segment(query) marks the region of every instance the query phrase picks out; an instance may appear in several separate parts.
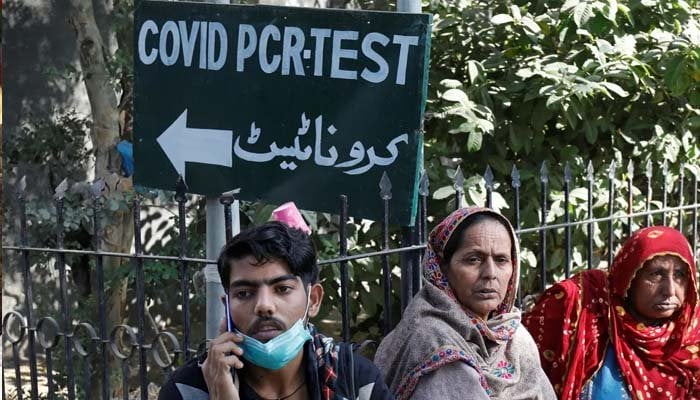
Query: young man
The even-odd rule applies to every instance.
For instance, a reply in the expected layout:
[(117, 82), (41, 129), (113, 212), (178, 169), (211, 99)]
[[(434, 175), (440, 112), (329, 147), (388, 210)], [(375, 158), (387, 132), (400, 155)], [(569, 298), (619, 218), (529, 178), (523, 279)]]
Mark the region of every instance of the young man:
[(195, 359), (174, 372), (160, 392), (159, 400), (251, 400), (255, 399), (300, 400), (336, 400), (347, 399), (378, 400), (393, 399), (376, 366), (366, 359), (354, 354), (351, 344), (337, 343), (317, 332), (307, 319), (318, 315), (324, 292), (318, 281), (319, 274), (315, 250), (309, 236), (303, 232), (279, 222), (269, 222), (261, 226), (242, 232), (231, 240), (223, 249), (218, 260), (218, 269), (227, 294), (229, 314), (228, 330), (212, 341), (206, 358), (201, 364)]

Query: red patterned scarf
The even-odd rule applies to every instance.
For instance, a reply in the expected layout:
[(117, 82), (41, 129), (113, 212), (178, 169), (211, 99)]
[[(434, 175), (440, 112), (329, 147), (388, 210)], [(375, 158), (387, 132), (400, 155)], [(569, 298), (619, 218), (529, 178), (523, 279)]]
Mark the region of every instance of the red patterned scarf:
[[(700, 360), (698, 356), (698, 342), (700, 334), (695, 262), (688, 242), (680, 232), (667, 227), (649, 227), (637, 231), (624, 245), (615, 258), (609, 274), (601, 270), (586, 271), (553, 286), (543, 294), (533, 310), (522, 320), (537, 342), (543, 367), (562, 400), (576, 399), (584, 386), (601, 367), (609, 342), (614, 347), (626, 388), (635, 399), (687, 399), (700, 397)], [(676, 255), (689, 267), (689, 279), (685, 303), (673, 318), (658, 326), (647, 326), (635, 319), (625, 308), (627, 292), (636, 274), (648, 260), (661, 255)]]

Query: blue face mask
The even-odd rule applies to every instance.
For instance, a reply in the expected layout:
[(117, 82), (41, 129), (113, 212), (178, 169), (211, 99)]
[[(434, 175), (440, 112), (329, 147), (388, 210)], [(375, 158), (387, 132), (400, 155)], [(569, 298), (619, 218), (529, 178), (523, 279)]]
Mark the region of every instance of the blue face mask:
[[(236, 330), (234, 331), (244, 337), (244, 341), (239, 345), (244, 351), (243, 358), (258, 366), (271, 370), (277, 370), (288, 364), (299, 352), (302, 348), (305, 342), (312, 339), (311, 335), (305, 323), (306, 317), (308, 310), (310, 299), (307, 297), (307, 304), (304, 316), (300, 319), (286, 331), (265, 343), (260, 342), (256, 339), (246, 335), (233, 327), (229, 317), (229, 331)], [(227, 308), (229, 308), (228, 299), (227, 295)], [(230, 309), (226, 311), (230, 316)]]

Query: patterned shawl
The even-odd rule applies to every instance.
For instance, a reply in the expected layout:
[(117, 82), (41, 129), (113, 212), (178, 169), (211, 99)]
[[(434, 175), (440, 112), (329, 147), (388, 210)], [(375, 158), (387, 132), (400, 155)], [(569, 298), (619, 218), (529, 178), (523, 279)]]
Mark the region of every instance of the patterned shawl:
[[(475, 369), (480, 377), (481, 389), (455, 385), (455, 393), (460, 398), (469, 398), (469, 392), (475, 390), (484, 391), (493, 398), (516, 399), (554, 398), (554, 394), (544, 373), (540, 367), (536, 347), (531, 337), (520, 323), (520, 311), (513, 306), (518, 284), (519, 270), (517, 242), (513, 228), (504, 217), (492, 210), (484, 208), (464, 208), (454, 212), (439, 224), (429, 235), (424, 268), (425, 284), (406, 309), (400, 323), (381, 343), (375, 357), (375, 362), (384, 373), (388, 384), (398, 400), (409, 399), (422, 377), (452, 362), (462, 362)], [(470, 216), (479, 213), (488, 213), (505, 222), (509, 228), (512, 246), (513, 271), (504, 300), (490, 315), (486, 322), (459, 302), (440, 268), (442, 254), (445, 246), (458, 225)]]
[[(523, 322), (531, 332), (539, 348), (542, 364), (560, 398), (564, 400), (576, 399), (585, 384), (601, 366), (609, 342), (614, 347), (624, 381), (629, 392), (636, 399), (687, 399), (700, 396), (700, 360), (698, 356), (698, 343), (700, 336), (695, 262), (688, 242), (680, 232), (667, 227), (648, 227), (635, 232), (615, 257), (609, 274), (601, 270), (586, 271), (553, 286), (544, 293), (532, 311), (526, 315)], [(659, 326), (648, 326), (636, 320), (625, 308), (627, 293), (636, 274), (648, 260), (660, 255), (676, 255), (689, 266), (689, 281), (685, 303), (672, 319)]]

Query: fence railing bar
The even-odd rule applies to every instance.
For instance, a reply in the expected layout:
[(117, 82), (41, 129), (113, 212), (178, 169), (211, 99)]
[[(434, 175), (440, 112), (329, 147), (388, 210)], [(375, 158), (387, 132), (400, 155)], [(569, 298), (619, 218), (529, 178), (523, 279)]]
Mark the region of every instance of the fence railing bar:
[[(71, 318), (68, 295), (68, 284), (66, 274), (66, 263), (65, 254), (59, 253), (56, 262), (56, 266), (59, 272), (59, 279), (61, 306), (61, 311), (63, 315), (63, 332), (70, 332)], [(56, 189), (55, 203), (56, 207), (56, 247), (62, 249), (64, 244), (63, 241), (64, 237), (63, 230), (63, 196), (65, 192), (65, 188), (61, 188), (61, 186), (67, 186), (65, 179)], [(66, 367), (66, 373), (68, 380), (68, 399), (75, 399), (75, 384), (73, 366), (73, 337), (66, 335), (65, 347)], [(27, 325), (31, 328), (33, 325), (29, 322)]]
[[(429, 196), (429, 180), (427, 172), (424, 168), (423, 170), (419, 186), (419, 214), (417, 218), (417, 242), (412, 244), (418, 244), (425, 243), (427, 239), (427, 196)], [(413, 274), (413, 296), (422, 288), (422, 267), (424, 260), (424, 252), (418, 252), (418, 265)]]
[[(103, 252), (97, 252), (86, 250), (81, 250), (44, 248), (25, 246), (3, 246), (3, 250), (14, 251), (22, 251), (52, 253), (81, 254), (93, 255), (98, 254), (109, 257), (140, 258), (146, 260), (151, 260), (170, 261), (174, 262), (183, 261), (202, 264), (214, 264), (218, 261), (205, 259), (185, 257), (181, 258), (174, 256), (140, 255), (129, 253)], [(426, 245), (409, 245), (411, 246), (399, 247), (391, 249), (358, 254), (335, 258), (322, 260), (318, 262), (319, 266), (337, 263), (343, 261), (351, 261), (364, 258), (378, 256), (385, 254), (392, 254), (425, 249)]]
[(349, 315), (349, 287), (349, 275), (347, 262), (349, 261), (345, 256), (347, 253), (347, 231), (348, 209), (347, 195), (340, 195), (340, 202), (339, 237), (339, 256), (341, 291), (341, 300), (342, 306), (341, 310), (342, 318), (342, 335), (343, 341), (348, 342), (350, 338)]
[[(589, 221), (593, 220), (593, 200), (594, 170), (590, 159), (587, 168), (587, 176), (586, 178), (588, 182), (587, 193), (587, 215)], [(587, 223), (587, 269), (593, 269), (593, 236), (595, 227), (592, 222), (588, 222)]]
[[(634, 166), (633, 161), (630, 159), (628, 163), (627, 170), (627, 192), (628, 196), (627, 200), (627, 210), (628, 214), (633, 213), (633, 188)], [(633, 223), (633, 219), (631, 217), (627, 219), (627, 227), (626, 236), (627, 238), (631, 237), (633, 229), (632, 227)]]
[(464, 191), (464, 176), (459, 165), (456, 170), (455, 175), (453, 179), (453, 186), (455, 190), (455, 210), (462, 208), (462, 199)]
[(5, 368), (3, 367), (4, 368), (0, 368), (0, 374), (2, 381), (2, 400), (6, 400), (6, 396), (7, 396), (6, 392), (5, 377)]
[(570, 191), (571, 171), (569, 162), (567, 161), (565, 166), (564, 173), (564, 223), (568, 225), (565, 229), (565, 277), (569, 278), (571, 270), (572, 245), (571, 240), (571, 226), (569, 225), (571, 221), (569, 208), (570, 200)]
[[(511, 172), (511, 185), (514, 191), (514, 218), (513, 225), (516, 232), (518, 242), (520, 238), (519, 234), (520, 224), (520, 196), (519, 189), (521, 184), (519, 172), (514, 163)], [(519, 273), (517, 297), (516, 306), (520, 307), (522, 304), (522, 270)]]
[(2, 249), (12, 251), (22, 251), (26, 250), (32, 252), (55, 253), (82, 255), (100, 255), (104, 257), (138, 258), (145, 260), (149, 260), (170, 261), (174, 262), (185, 261), (189, 263), (209, 264), (216, 263), (217, 260), (212, 260), (199, 258), (157, 255), (142, 254), (111, 252), (86, 250), (68, 249), (61, 249), (40, 247), (9, 245), (3, 245)]
[(48, 400), (55, 400), (55, 385), (53, 381), (53, 369), (52, 356), (52, 352), (51, 348), (45, 348), (46, 366), (46, 375), (48, 390)]
[(488, 163), (485, 172), (483, 176), (485, 181), (486, 195), (486, 201), (485, 203), (487, 208), (492, 208), (492, 195), (494, 184), (494, 176), (490, 166)]
[(5, 368), (3, 367), (1, 368), (0, 369), (0, 375), (2, 379), (2, 400), (6, 400), (7, 395), (6, 390), (7, 392), (7, 385), (5, 385)]
[[(685, 166), (681, 165), (679, 173), (679, 206), (682, 206), (684, 201), (684, 167)], [(683, 232), (683, 212), (679, 210), (678, 215), (678, 230)]]
[[(412, 292), (411, 297), (412, 298), (417, 294), (421, 287), (421, 283), (423, 260), (424, 252), (420, 251), (411, 252), (413, 260)], [(420, 244), (420, 235), (418, 229), (414, 227), (412, 230), (413, 245)]]
[[(391, 273), (389, 263), (388, 254), (381, 255), (382, 272), (383, 301), (383, 323), (382, 330), (384, 335), (388, 334), (392, 327), (391, 302)], [(392, 197), (391, 190), (391, 184), (388, 177), (384, 171), (379, 185), (380, 191), (380, 197), (382, 201), (383, 212), (382, 229), (382, 242), (381, 247), (384, 251), (389, 249), (389, 201)]]
[[(32, 282), (30, 278), (30, 270), (29, 251), (22, 251), (22, 272), (24, 283), (26, 314), (26, 323), (29, 327), (33, 326), (33, 309), (34, 303)], [(35, 350), (35, 332), (29, 329), (28, 335), (30, 374), (31, 390), (30, 395), (33, 400), (38, 400), (37, 362)], [(26, 205), (23, 191), (26, 187), (26, 181), (24, 177), (20, 186), (19, 204), (20, 206), (20, 240), (23, 245), (28, 245), (27, 230)]]
[[(616, 188), (615, 183), (615, 175), (616, 165), (615, 160), (612, 160), (610, 164), (608, 177), (609, 179), (609, 188), (608, 192), (609, 194), (608, 205), (609, 215), (614, 215), (614, 193)], [(614, 244), (613, 223), (613, 219), (608, 220), (608, 266), (612, 265), (614, 254)]]
[[(620, 213), (609, 216), (597, 218), (591, 218), (584, 220), (571, 222), (569, 225), (573, 227), (586, 224), (606, 222), (613, 220), (622, 220), (628, 218), (642, 217), (648, 214), (656, 214), (681, 210), (689, 210), (700, 209), (700, 204), (695, 204), (691, 205), (688, 205), (672, 207), (668, 207), (664, 209), (653, 210), (648, 212), (637, 212), (629, 214), (627, 213)], [(520, 230), (521, 234), (537, 232), (541, 230), (563, 229), (568, 225), (564, 223), (560, 223), (556, 224), (552, 224), (530, 228), (525, 228)]]
[[(548, 180), (549, 180), (546, 162), (543, 161), (540, 171), (541, 191), (541, 204), (540, 202), (541, 214), (540, 227), (547, 226), (548, 202)], [(547, 243), (546, 230), (543, 229), (539, 231), (540, 263), (540, 287), (543, 292), (546, 288), (547, 276), (546, 272), (547, 266)]]
[(22, 387), (22, 383), (20, 371), (20, 362), (19, 347), (17, 343), (12, 344), (13, 361), (15, 368), (15, 382), (17, 393), (17, 399), (22, 400), (23, 398)]
[[(647, 183), (646, 206), (646, 210), (647, 212), (651, 211), (651, 203), (653, 196), (652, 182), (653, 172), (653, 165), (651, 161), (652, 160), (648, 160), (646, 164), (645, 174)], [(647, 214), (645, 220), (645, 227), (651, 226), (652, 223), (651, 214)]]
[[(150, 255), (145, 254), (139, 255), (128, 253), (106, 252), (97, 252), (88, 250), (60, 249), (40, 247), (25, 246), (5, 245), (1, 249), (11, 251), (22, 251), (52, 253), (79, 254), (85, 254), (90, 255), (99, 254), (108, 257), (139, 258), (147, 260), (174, 261), (172, 262), (184, 261), (201, 264), (209, 264), (216, 263), (216, 260), (212, 260), (199, 258), (170, 256)], [(699, 203), (641, 212), (627, 213), (620, 213), (610, 216), (595, 218), (590, 218), (583, 220), (570, 222), (568, 225), (572, 227), (595, 223), (606, 222), (611, 219), (616, 220), (621, 219), (643, 217), (649, 214), (656, 214), (681, 210), (700, 210), (700, 204)], [(421, 250), (425, 250), (425, 244), (420, 244), (358, 254), (353, 254), (342, 257), (321, 260), (317, 261), (319, 266), (337, 263), (343, 261), (350, 261), (378, 256), (385, 254), (393, 254)], [(516, 233), (521, 234), (526, 234), (538, 232), (542, 230), (563, 229), (567, 227), (567, 223), (559, 223), (529, 228), (516, 229)]]
[[(92, 382), (91, 355), (96, 352), (95, 344), (99, 339), (92, 325), (86, 322), (81, 322), (73, 328), (72, 334), (75, 339), (73, 342), (77, 355), (82, 358), (83, 366), (82, 376), (83, 382), (82, 386), (84, 391), (84, 397), (88, 400), (92, 398)], [(77, 332), (83, 330), (87, 336), (87, 342), (85, 346), (81, 343), (78, 333)]]
[[(37, 325), (36, 330), (38, 334), (39, 344), (44, 350), (45, 357), (46, 377), (48, 389), (48, 399), (51, 400), (55, 399), (55, 386), (53, 368), (53, 350), (58, 344), (61, 336), (59, 326), (55, 319), (51, 317), (43, 317), (37, 321)], [(44, 328), (48, 326), (48, 334)]]
[(140, 257), (142, 250), (140, 212), (140, 203), (137, 198), (133, 202), (134, 237), (134, 244), (136, 256), (135, 260), (136, 268), (137, 311), (138, 336), (139, 352), (139, 370), (140, 394), (141, 400), (147, 400), (148, 396), (147, 389), (148, 385), (147, 378), (147, 351), (145, 347), (145, 296), (143, 258)]
[[(108, 336), (106, 317), (106, 307), (104, 277), (104, 259), (102, 255), (98, 253), (95, 254), (98, 298), (98, 312), (100, 336), (104, 338)], [(93, 248), (97, 253), (101, 247), (101, 239), (100, 220), (101, 210), (100, 199), (102, 190), (104, 187), (104, 181), (99, 179), (91, 185), (90, 190), (93, 197), (92, 207), (93, 209)], [(106, 341), (101, 341), (99, 346), (101, 357), (101, 374), (102, 380), (101, 384), (102, 400), (109, 400), (110, 385), (108, 371), (109, 363), (109, 350)]]
[[(664, 160), (662, 171), (663, 176), (662, 197), (662, 209), (666, 209), (668, 202), (667, 188), (668, 182), (668, 165), (666, 160)], [(662, 225), (667, 226), (667, 219), (666, 212), (662, 212)]]
[(129, 375), (129, 371), (128, 360), (122, 360), (122, 382), (123, 400), (129, 400), (129, 390), (128, 385)]
[(378, 256), (394, 254), (427, 249), (425, 244), (420, 245), (413, 245), (384, 250), (370, 252), (344, 256), (346, 257), (341, 257), (323, 260), (318, 261), (318, 265), (321, 266), (337, 263), (343, 261), (353, 261), (361, 259), (374, 257)]
[[(404, 252), (400, 253), (400, 257), (401, 283), (400, 301), (401, 307), (401, 315), (403, 312), (407, 306), (412, 294), (412, 283), (413, 265), (412, 252)], [(401, 228), (401, 244), (413, 245), (412, 236), (412, 231), (410, 227), (405, 226)], [(409, 279), (404, 279), (408, 277), (412, 277)]]
[[(693, 243), (692, 246), (693, 252), (698, 260), (697, 244), (698, 246), (698, 221), (697, 216), (698, 206), (693, 211), (693, 220), (692, 218), (693, 223), (692, 236)], [(698, 178), (695, 174), (694, 180), (693, 203), (697, 205), (698, 203)]]
[[(186, 205), (187, 199), (186, 195), (187, 187), (183, 178), (179, 177), (176, 187), (176, 198), (178, 205), (178, 232), (179, 236), (180, 280), (182, 303), (182, 315), (184, 328), (183, 337), (184, 361), (187, 362), (190, 358), (190, 316), (189, 293), (189, 276), (188, 263), (184, 259), (187, 254), (187, 247), (188, 241), (186, 225)], [(233, 200), (232, 196), (229, 198), (223, 196), (221, 200), (224, 205), (225, 227), (226, 242), (231, 239), (231, 204)]]

